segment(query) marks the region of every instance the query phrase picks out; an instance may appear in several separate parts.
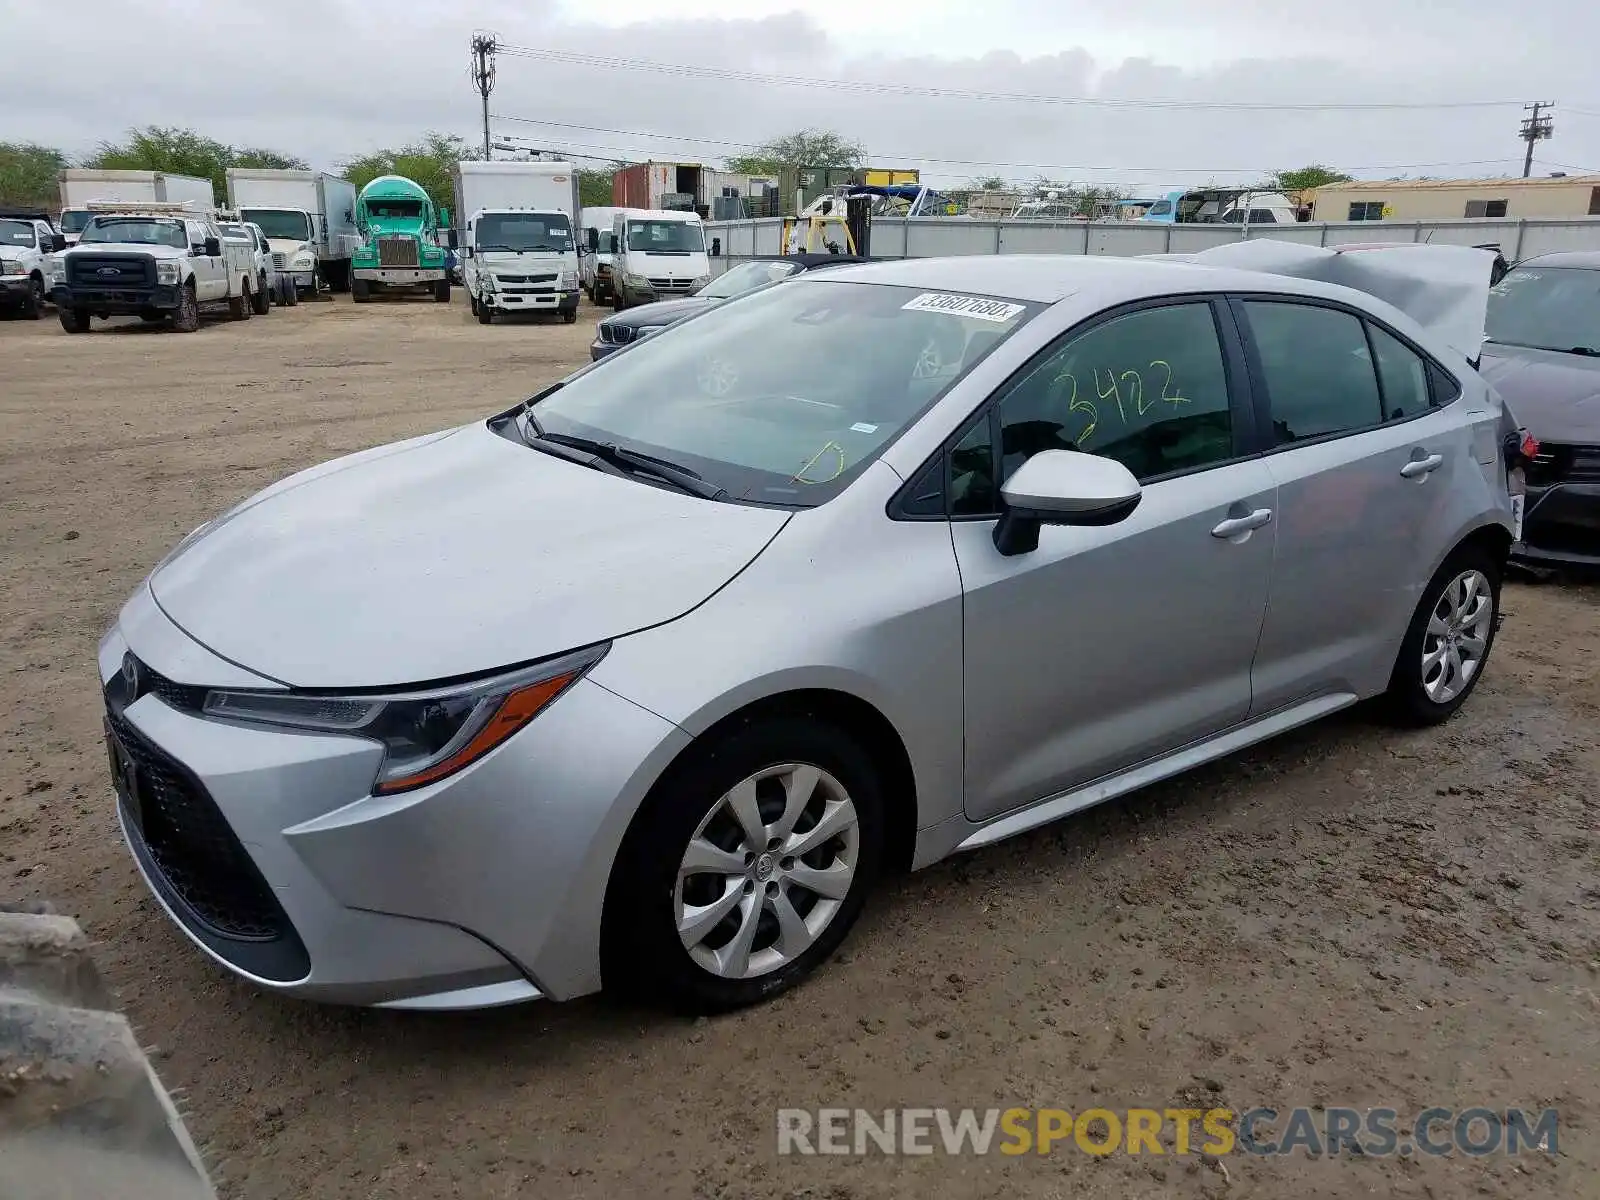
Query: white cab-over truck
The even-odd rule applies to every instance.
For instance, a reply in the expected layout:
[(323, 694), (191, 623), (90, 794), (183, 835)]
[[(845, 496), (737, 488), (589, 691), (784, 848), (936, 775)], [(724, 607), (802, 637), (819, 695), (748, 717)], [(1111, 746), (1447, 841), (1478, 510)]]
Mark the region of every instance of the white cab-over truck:
[(463, 223), (457, 247), (473, 313), (481, 323), (489, 324), (497, 313), (558, 312), (568, 324), (575, 322), (579, 300), (579, 269), (574, 232), (579, 208), (577, 175), (571, 163), (542, 161), (465, 161), (458, 163), (454, 177), (455, 212)]
[(80, 233), (92, 215), (91, 204), (118, 204), (171, 203), (209, 209), (216, 205), (212, 180), (151, 170), (107, 170), (70, 167), (59, 172), (60, 230), (69, 246), (76, 243)]
[(269, 240), (276, 270), (291, 273), (300, 294), (314, 293), (321, 286), (336, 292), (349, 291), (352, 253), (362, 243), (355, 224), (356, 186), (346, 179), (319, 171), (231, 168), (225, 174), (228, 206), (238, 211), (240, 220), (261, 226)]
[(54, 249), (56, 231), (40, 209), (0, 209), (0, 310), (13, 311), (31, 319), (38, 319), (42, 314), (42, 305), (48, 294), (48, 260)]
[(51, 296), (67, 333), (87, 332), (92, 318), (134, 314), (149, 323), (168, 323), (181, 333), (198, 330), (202, 306), (224, 304), (233, 320), (247, 320), (252, 314), (256, 281), (252, 247), (248, 243), (224, 239), (210, 211), (173, 203), (140, 205), (92, 204), (88, 223), (82, 227), (78, 243), (68, 249), (61, 238), (51, 263)]

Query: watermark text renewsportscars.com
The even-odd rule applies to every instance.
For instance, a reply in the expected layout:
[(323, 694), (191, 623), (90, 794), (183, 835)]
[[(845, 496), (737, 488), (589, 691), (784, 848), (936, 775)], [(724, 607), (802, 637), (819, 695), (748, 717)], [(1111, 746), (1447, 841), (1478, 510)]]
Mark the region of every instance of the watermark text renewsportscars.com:
[(1486, 1155), (1558, 1152), (1558, 1110), (1430, 1107), (1405, 1116), (1393, 1108), (1320, 1107), (1287, 1109), (1093, 1108), (1075, 1112), (1058, 1108), (906, 1108), (879, 1110), (840, 1108), (784, 1108), (777, 1110), (777, 1148), (779, 1155), (1044, 1155), (1060, 1151), (1096, 1155), (1213, 1155), (1244, 1154), (1268, 1157), (1300, 1153), (1309, 1157)]

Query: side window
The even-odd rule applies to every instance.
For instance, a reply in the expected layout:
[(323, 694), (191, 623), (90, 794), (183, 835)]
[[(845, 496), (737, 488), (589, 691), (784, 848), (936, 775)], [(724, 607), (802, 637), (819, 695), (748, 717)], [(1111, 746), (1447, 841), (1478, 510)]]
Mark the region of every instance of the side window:
[(1385, 420), (1397, 420), (1415, 416), (1432, 408), (1427, 366), (1424, 360), (1397, 339), (1379, 327), (1369, 324), (1367, 328), (1376, 360)]
[(1003, 447), (1001, 479), (1008, 478), (1031, 454), (1048, 449), (1077, 450), (1116, 459), (1142, 480), (1220, 462), (1233, 457), (1233, 434), (1226, 371), (1210, 303), (1199, 301), (1139, 310), (1112, 319), (1073, 338), (1013, 386), (999, 403)]
[(1382, 419), (1382, 411), (1376, 375), (1361, 320), (1350, 313), (1314, 305), (1268, 301), (1246, 301), (1242, 304), (1260, 359), (1270, 403), (1274, 442), (1279, 445), (1373, 426)]
[(953, 516), (990, 514), (999, 510), (999, 495), (994, 473), (994, 458), (990, 421), (986, 416), (950, 450), (949, 514)]

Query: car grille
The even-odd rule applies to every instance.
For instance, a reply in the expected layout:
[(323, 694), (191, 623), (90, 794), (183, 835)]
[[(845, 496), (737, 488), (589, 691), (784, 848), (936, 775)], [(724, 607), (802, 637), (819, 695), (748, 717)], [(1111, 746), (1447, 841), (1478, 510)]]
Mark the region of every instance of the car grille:
[(557, 274), (551, 273), (549, 274), (525, 275), (499, 274), (495, 276), (497, 283), (516, 284), (553, 284), (557, 278)]
[(383, 236), (377, 239), (380, 267), (415, 267), (419, 266), (418, 247), (415, 239), (402, 236)]
[(611, 326), (602, 323), (599, 327), (599, 336), (602, 343), (623, 345), (633, 341), (637, 332), (634, 328), (626, 326)]
[(271, 256), (273, 268), (281, 270), (285, 268), (288, 260), (286, 253), (274, 252)]
[(73, 285), (115, 290), (155, 285), (155, 261), (150, 255), (74, 254), (66, 257), (68, 265), (68, 282)]
[(271, 941), (284, 936), (289, 924), (270, 889), (206, 790), (184, 767), (137, 731), (113, 703), (107, 705), (107, 721), (132, 760), (137, 774), (142, 820), (128, 823), (135, 836), (139, 837), (164, 881), (209, 931), (230, 939), (245, 941)]
[(1586, 445), (1566, 445), (1542, 442), (1539, 453), (1535, 455), (1526, 470), (1528, 485), (1541, 487), (1559, 483), (1600, 483), (1600, 446)]
[(688, 279), (652, 278), (647, 279), (651, 288), (658, 292), (689, 292), (693, 290), (693, 280)]

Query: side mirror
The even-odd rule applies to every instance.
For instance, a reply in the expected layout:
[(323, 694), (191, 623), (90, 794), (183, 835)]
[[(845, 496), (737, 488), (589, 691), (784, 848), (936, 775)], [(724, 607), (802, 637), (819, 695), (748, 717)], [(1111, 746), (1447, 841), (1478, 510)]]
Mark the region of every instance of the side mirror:
[(463, 258), (471, 259), (474, 255), (474, 250), (470, 245), (465, 247), (461, 248), (461, 254)]
[(1012, 556), (1037, 550), (1040, 529), (1043, 525), (1106, 526), (1122, 521), (1138, 507), (1143, 491), (1129, 469), (1114, 460), (1077, 451), (1047, 450), (1030, 456), (1001, 487), (1004, 509), (994, 532), (994, 541), (1001, 555)]
[(711, 254), (714, 256), (720, 256), (722, 252), (721, 249), (721, 240), (719, 236), (712, 239)]
[(222, 249), (220, 239), (213, 237), (207, 237), (204, 242), (203, 247), (203, 254), (209, 257), (215, 257), (222, 255)]
[(458, 237), (457, 232), (453, 227), (447, 231), (447, 240), (448, 248), (453, 250), (458, 248)]
[(50, 252), (57, 252), (65, 250), (67, 246), (66, 236), (62, 234), (54, 234), (50, 236)]

